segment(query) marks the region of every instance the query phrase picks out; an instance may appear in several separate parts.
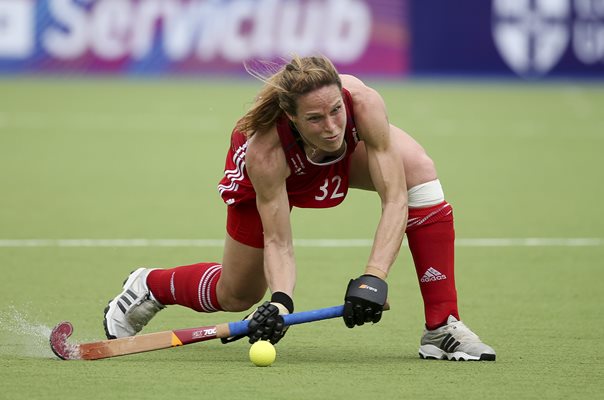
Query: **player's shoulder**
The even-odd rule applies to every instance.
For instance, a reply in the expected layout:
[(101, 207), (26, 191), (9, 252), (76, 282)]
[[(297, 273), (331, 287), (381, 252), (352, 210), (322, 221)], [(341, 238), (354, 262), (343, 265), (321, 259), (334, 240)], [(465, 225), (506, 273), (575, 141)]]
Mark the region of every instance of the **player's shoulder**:
[(364, 82), (354, 75), (340, 74), (340, 77), (343, 87), (350, 92), (353, 97), (361, 94), (369, 88)]
[(261, 159), (266, 157), (267, 155), (277, 151), (280, 147), (280, 141), (276, 125), (274, 125), (269, 129), (262, 132), (257, 132), (247, 138), (248, 144), (247, 157), (253, 156)]
[(257, 132), (248, 139), (248, 145), (246, 153), (246, 167), (250, 173), (264, 175), (268, 174), (279, 173), (278, 169), (286, 166), (284, 155), (276, 126), (274, 126), (264, 132)]
[(381, 102), (381, 97), (377, 91), (364, 83), (362, 80), (355, 76), (342, 74), (340, 76), (343, 87), (350, 93), (355, 110), (361, 111), (365, 109), (371, 109), (376, 102)]

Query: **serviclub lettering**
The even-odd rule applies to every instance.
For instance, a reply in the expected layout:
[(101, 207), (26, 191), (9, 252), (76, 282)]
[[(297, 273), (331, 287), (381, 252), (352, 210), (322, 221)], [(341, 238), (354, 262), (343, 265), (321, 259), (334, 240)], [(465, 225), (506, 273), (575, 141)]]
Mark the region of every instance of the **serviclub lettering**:
[(371, 12), (365, 0), (319, 0), (303, 2), (280, 0), (246, 0), (232, 1), (210, 0), (153, 0), (135, 1), (113, 0), (48, 0), (48, 9), (52, 22), (41, 35), (43, 48), (54, 58), (68, 60), (91, 54), (102, 60), (110, 61), (126, 58), (140, 60), (150, 56), (155, 46), (160, 46), (163, 53), (171, 61), (181, 61), (192, 57), (201, 61), (209, 61), (220, 58), (230, 62), (240, 62), (253, 57), (271, 57), (295, 52), (299, 54), (321, 52), (336, 62), (355, 62), (367, 48), (371, 33)]

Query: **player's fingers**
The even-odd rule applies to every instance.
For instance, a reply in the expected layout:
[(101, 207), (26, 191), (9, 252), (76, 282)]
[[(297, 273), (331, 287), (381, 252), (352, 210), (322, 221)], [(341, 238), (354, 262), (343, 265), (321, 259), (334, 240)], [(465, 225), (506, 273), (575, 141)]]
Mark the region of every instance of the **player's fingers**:
[(364, 318), (364, 322), (372, 322), (374, 317), (374, 312), (372, 307), (367, 305), (363, 311)]
[(256, 333), (256, 332), (249, 334), (249, 343), (252, 344), (258, 341), (260, 338)]
[(264, 340), (272, 341), (277, 333), (276, 325), (276, 321), (274, 317), (269, 317), (266, 322), (264, 330), (263, 339)]
[(352, 329), (355, 325), (353, 307), (352, 303), (350, 301), (346, 301), (344, 305), (343, 316), (344, 321), (347, 327)]
[(354, 321), (356, 325), (361, 326), (365, 323), (365, 316), (363, 308), (360, 304), (358, 304), (354, 306)]
[(283, 331), (274, 331), (273, 335), (272, 336), (269, 340), (272, 344), (275, 344), (279, 342), (283, 336), (285, 332)]
[(381, 319), (382, 315), (382, 311), (380, 310), (379, 310), (374, 313), (374, 314), (372, 322), (375, 323), (379, 322)]

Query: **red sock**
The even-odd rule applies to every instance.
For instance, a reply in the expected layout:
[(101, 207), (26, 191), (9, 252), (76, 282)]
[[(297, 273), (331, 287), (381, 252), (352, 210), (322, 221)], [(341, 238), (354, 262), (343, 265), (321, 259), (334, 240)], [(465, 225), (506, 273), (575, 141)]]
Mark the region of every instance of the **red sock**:
[(454, 231), (452, 207), (448, 203), (444, 202), (431, 207), (410, 209), (406, 232), (409, 245), (414, 261), (424, 304), (426, 323), (426, 327), (431, 330), (446, 324), (449, 314), (459, 319), (454, 276), (454, 243), (455, 235)]
[(221, 274), (222, 268), (221, 264), (211, 263), (201, 263), (197, 264), (169, 269), (160, 269), (154, 270), (147, 276), (147, 284), (152, 294), (158, 301), (164, 305), (178, 304), (195, 310), (201, 312), (213, 312), (222, 310), (217, 300), (217, 295), (216, 286)]

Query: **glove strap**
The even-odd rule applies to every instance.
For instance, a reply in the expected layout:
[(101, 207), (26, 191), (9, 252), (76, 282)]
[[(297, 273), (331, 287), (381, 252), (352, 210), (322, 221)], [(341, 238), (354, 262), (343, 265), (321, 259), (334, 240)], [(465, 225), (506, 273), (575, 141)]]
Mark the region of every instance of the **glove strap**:
[(387, 283), (383, 280), (372, 275), (365, 274), (356, 279), (350, 281), (346, 293), (345, 299), (354, 298), (362, 299), (383, 306), (386, 302), (388, 288)]
[(274, 303), (278, 303), (283, 305), (287, 309), (290, 314), (293, 313), (294, 309), (294, 304), (292, 299), (290, 296), (283, 292), (276, 292), (272, 294), (271, 298), (271, 302)]

